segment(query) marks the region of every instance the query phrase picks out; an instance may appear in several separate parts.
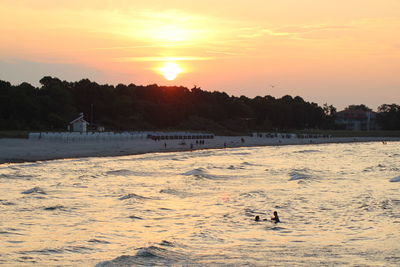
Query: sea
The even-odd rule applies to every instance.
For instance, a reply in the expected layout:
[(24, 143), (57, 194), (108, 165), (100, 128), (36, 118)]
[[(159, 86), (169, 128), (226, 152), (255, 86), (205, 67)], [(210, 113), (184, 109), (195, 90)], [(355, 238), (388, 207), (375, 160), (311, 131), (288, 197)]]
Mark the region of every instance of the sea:
[[(0, 165), (0, 266), (7, 266), (288, 266), (400, 266), (400, 142), (372, 142), (361, 143), (250, 147), (200, 150), (184, 152), (154, 153), (128, 156), (80, 158)], [(270, 221), (274, 211), (278, 212), (280, 223)], [(257, 223), (255, 216), (262, 218)]]

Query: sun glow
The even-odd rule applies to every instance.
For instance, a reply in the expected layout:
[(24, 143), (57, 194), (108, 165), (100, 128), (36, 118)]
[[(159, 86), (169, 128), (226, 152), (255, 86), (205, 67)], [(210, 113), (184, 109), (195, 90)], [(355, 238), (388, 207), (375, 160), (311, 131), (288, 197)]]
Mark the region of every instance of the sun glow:
[(176, 79), (177, 75), (183, 71), (182, 69), (177, 63), (173, 62), (165, 62), (165, 63), (161, 68), (160, 66), (159, 70), (164, 77), (166, 79), (170, 81)]

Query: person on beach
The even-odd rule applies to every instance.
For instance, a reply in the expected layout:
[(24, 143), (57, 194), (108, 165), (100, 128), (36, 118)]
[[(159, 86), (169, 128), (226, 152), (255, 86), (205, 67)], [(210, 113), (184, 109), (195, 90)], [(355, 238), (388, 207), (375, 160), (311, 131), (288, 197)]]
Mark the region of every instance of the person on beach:
[(260, 221), (260, 217), (258, 215), (254, 217), (256, 218), (254, 219), (256, 222)]
[(277, 211), (274, 211), (274, 217), (271, 217), (271, 221), (276, 222), (274, 223), (279, 223), (280, 221), (280, 219), (279, 219)]

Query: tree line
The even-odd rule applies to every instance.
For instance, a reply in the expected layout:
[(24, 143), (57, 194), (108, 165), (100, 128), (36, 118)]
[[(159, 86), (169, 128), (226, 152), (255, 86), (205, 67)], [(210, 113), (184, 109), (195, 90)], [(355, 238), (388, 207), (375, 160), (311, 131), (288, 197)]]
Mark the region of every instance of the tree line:
[[(336, 127), (334, 122), (336, 110), (332, 105), (325, 104), (322, 108), (315, 103), (309, 102), (298, 96), (294, 97), (287, 95), (280, 98), (269, 96), (258, 96), (254, 98), (230, 96), (223, 92), (216, 91), (212, 92), (196, 87), (190, 89), (180, 86), (159, 86), (155, 84), (145, 86), (132, 84), (104, 85), (85, 79), (75, 82), (62, 81), (57, 78), (45, 77), (40, 80), (40, 87), (35, 87), (25, 82), (15, 86), (5, 81), (0, 81), (0, 130), (39, 130), (64, 131), (69, 123), (81, 112), (85, 113), (85, 118), (93, 125), (102, 125), (108, 130), (198, 130), (220, 132), (234, 132), (308, 129), (332, 129)], [(385, 105), (380, 106), (380, 120), (388, 125), (387, 129), (399, 129), (400, 113), (399, 105)]]

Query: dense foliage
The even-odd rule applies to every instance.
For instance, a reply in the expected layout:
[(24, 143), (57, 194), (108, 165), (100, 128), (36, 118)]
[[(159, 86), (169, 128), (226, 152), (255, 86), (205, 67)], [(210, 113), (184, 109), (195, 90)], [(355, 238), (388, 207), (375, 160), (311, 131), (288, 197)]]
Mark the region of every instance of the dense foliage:
[(14, 86), (8, 82), (0, 81), (0, 130), (65, 130), (69, 122), (81, 112), (85, 113), (85, 118), (94, 125), (104, 126), (108, 130), (138, 130), (161, 129), (205, 130), (219, 132), (227, 131), (242, 132), (254, 130), (326, 129), (334, 126), (334, 116), (336, 109), (331, 106), (321, 107), (314, 103), (306, 102), (300, 96), (292, 97), (287, 95), (281, 98), (275, 98), (271, 96), (259, 96), (252, 99), (244, 96), (239, 97), (229, 96), (223, 92), (209, 92), (196, 87), (189, 89), (184, 87), (151, 85), (145, 86), (120, 84), (116, 86), (108, 85), (100, 85), (87, 79), (76, 82), (69, 82), (50, 77), (45, 77), (40, 80), (41, 87), (37, 88), (27, 83)]
[(395, 104), (384, 104), (379, 107), (378, 108), (378, 114), (377, 119), (383, 130), (400, 130), (400, 106)]

